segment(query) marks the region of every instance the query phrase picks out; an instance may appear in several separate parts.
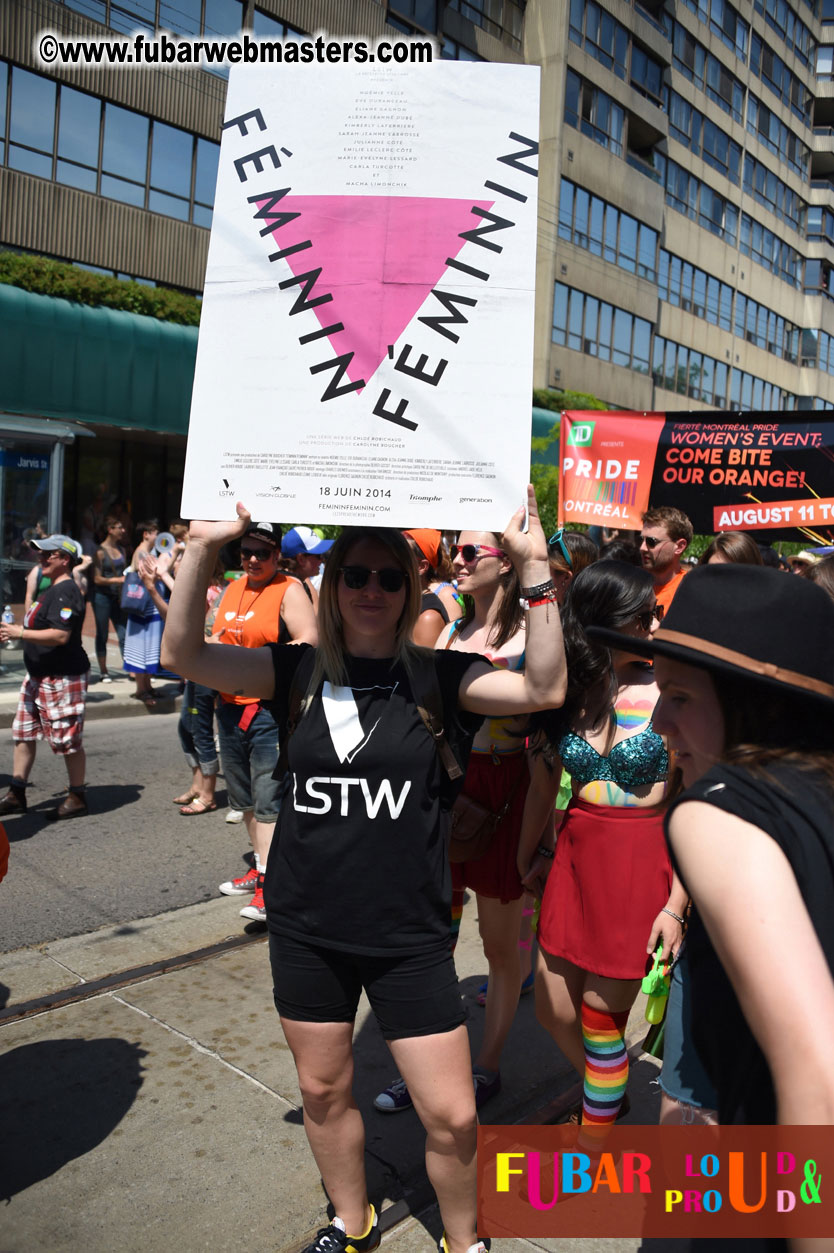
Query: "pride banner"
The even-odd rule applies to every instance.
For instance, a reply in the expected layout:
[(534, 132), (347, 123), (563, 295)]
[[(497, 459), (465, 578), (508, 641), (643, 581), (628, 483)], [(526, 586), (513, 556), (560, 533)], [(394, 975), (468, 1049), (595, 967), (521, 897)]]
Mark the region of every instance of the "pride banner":
[(785, 413), (683, 412), (642, 414), (626, 412), (570, 411), (562, 414), (560, 455), (559, 520), (562, 526), (577, 522), (638, 531), (642, 513), (651, 506), (673, 506), (684, 511), (700, 534), (737, 530), (767, 532), (771, 538), (787, 538), (824, 544), (834, 541), (834, 420), (824, 413), (807, 418)]

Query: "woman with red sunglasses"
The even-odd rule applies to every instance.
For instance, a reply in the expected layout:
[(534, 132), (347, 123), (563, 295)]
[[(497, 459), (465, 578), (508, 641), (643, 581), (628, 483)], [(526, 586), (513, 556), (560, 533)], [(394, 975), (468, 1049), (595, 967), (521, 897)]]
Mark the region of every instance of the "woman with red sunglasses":
[(413, 684), (428, 664), (436, 679), (447, 743), (464, 769), (472, 737), (483, 716), (495, 709), (514, 715), (560, 705), (566, 684), (560, 628), (549, 576), (546, 547), (531, 486), (528, 490), (529, 532), (522, 533), (523, 508), (513, 516), (502, 539), (506, 562), (514, 564), (527, 592), (530, 662), (524, 674), (495, 668), (477, 654), (420, 650), (410, 640), (421, 602), (417, 565), (406, 538), (397, 530), (366, 528), (345, 530), (331, 550), (320, 588), (318, 646), (276, 644), (247, 650), (203, 641), (202, 602), (217, 550), (241, 534), (249, 517), (239, 504), (239, 522), (194, 522), (172, 596), (164, 644), (165, 662), (196, 682), (274, 702), (286, 757), (285, 787), (265, 889), (275, 1001), (298, 1072), (308, 1138), (336, 1216), (309, 1247), (307, 1253), (370, 1253), (381, 1241), (376, 1215), (368, 1199), (364, 1165), (364, 1126), (352, 1093), (354, 1020), (363, 988), (427, 1131), (426, 1164), (445, 1224), (444, 1253), (480, 1250), (475, 1230), (476, 1111), (467, 1033), (450, 947), (449, 809), (456, 790), (418, 710)]
[[(457, 937), (466, 887), (476, 893), (479, 929), (488, 966), (484, 1032), (472, 1072), (478, 1109), (501, 1090), (500, 1057), (518, 1005), (523, 975), (518, 946), (525, 892), (517, 865), (520, 834), (531, 778), (525, 747), (525, 719), (487, 717), (475, 737), (462, 793), (501, 818), (486, 852), (476, 859), (452, 863), (453, 942)], [(466, 599), (465, 612), (439, 636), (436, 648), (452, 652), (485, 656), (497, 671), (520, 673), (524, 665), (526, 641), (525, 615), (518, 575), (500, 537), (492, 532), (463, 531), (450, 551), (459, 591)], [(397, 1078), (373, 1102), (380, 1112), (395, 1113), (412, 1107), (411, 1095), (402, 1078)], [(542, 763), (533, 759), (536, 775), (549, 799), (549, 777)]]

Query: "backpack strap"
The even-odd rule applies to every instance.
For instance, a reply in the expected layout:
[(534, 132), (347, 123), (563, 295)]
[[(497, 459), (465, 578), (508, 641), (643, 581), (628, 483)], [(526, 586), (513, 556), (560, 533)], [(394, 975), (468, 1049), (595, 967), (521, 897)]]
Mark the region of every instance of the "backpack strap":
[(288, 743), (298, 724), (302, 701), (312, 676), (315, 659), (315, 648), (308, 648), (295, 670), (288, 694), (288, 708), (286, 730), (280, 741), (277, 767), (279, 776), (283, 778), (287, 770), (287, 761)]
[(433, 656), (429, 654), (418, 659), (413, 669), (411, 680), (412, 689), (417, 709), (426, 728), (433, 740), (442, 764), (450, 780), (455, 780), (462, 777), (463, 772), (446, 737), (443, 721), (441, 692)]

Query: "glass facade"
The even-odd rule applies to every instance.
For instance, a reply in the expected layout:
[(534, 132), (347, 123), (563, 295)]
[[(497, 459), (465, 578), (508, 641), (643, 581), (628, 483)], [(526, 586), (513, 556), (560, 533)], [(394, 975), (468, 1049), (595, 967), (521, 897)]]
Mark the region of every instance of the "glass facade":
[(27, 70), (0, 61), (0, 116), (9, 118), (8, 136), (0, 136), (0, 161), (11, 168), (204, 227), (210, 226), (220, 144), (96, 97)]

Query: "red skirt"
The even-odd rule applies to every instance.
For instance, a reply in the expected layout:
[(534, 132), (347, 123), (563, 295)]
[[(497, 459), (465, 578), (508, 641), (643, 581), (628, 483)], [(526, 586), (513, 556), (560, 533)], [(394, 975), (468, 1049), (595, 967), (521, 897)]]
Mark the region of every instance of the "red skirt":
[(471, 753), (462, 792), (497, 813), (503, 807), (510, 792), (515, 788), (513, 799), (507, 814), (497, 828), (487, 853), (478, 860), (451, 864), (453, 889), (468, 888), (483, 896), (499, 899), (504, 903), (521, 898), (524, 891), (517, 869), (517, 857), (524, 806), (529, 784), (529, 773), (525, 752), (500, 755), (496, 762), (490, 753)]
[(672, 869), (664, 835), (662, 814), (643, 808), (602, 806), (572, 799), (557, 838), (554, 860), (546, 885), (538, 927), (538, 939), (542, 948), (552, 955), (566, 959), (586, 971), (616, 979), (641, 979), (646, 972), (646, 949), (654, 920), (668, 899), (672, 881)]

